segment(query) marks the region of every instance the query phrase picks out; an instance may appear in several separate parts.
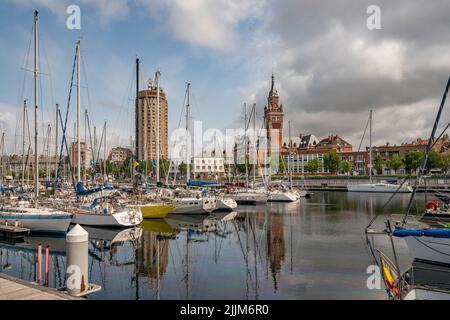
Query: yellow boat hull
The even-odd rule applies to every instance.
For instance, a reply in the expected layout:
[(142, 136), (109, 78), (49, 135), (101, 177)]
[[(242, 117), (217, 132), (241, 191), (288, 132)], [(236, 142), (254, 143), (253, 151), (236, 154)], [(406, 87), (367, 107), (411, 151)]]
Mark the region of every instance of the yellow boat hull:
[(164, 219), (146, 219), (141, 222), (140, 226), (144, 231), (151, 232), (159, 233), (172, 234), (176, 233), (176, 230), (169, 225)]
[(164, 205), (154, 205), (150, 204), (148, 205), (144, 205), (140, 206), (141, 214), (142, 212), (143, 219), (161, 219), (166, 217), (175, 207), (176, 206), (163, 204)]

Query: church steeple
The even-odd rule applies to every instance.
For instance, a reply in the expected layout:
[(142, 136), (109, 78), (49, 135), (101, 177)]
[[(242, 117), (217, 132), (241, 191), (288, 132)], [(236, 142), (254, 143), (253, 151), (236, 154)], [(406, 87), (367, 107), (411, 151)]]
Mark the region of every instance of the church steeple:
[(275, 81), (274, 74), (272, 71), (271, 89), (269, 93), (269, 97), (278, 96), (278, 93), (275, 87)]
[[(275, 143), (275, 139), (278, 140), (278, 146), (282, 146), (283, 136), (283, 120), (284, 116), (283, 107), (280, 103), (280, 98), (278, 94), (277, 90), (275, 86), (275, 77), (272, 71), (271, 86), (268, 98), (268, 102), (267, 106), (264, 110), (264, 115), (267, 132), (267, 139)], [(275, 132), (278, 131), (278, 133)]]

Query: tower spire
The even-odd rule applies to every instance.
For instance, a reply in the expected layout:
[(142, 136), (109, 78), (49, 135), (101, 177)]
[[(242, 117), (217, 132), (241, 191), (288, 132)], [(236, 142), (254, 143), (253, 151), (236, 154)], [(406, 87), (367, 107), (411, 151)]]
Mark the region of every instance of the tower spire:
[(269, 95), (270, 96), (278, 96), (277, 89), (276, 91), (275, 84), (275, 80), (273, 71), (272, 70), (271, 83), (271, 89)]

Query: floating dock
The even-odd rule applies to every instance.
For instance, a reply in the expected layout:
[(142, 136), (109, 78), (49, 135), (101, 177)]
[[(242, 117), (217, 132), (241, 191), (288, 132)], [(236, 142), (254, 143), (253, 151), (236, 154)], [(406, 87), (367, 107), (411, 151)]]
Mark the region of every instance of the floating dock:
[(0, 273), (0, 300), (86, 300), (84, 299), (71, 296), (64, 292), (61, 292), (55, 289), (39, 286), (38, 284), (29, 282), (19, 279)]
[(0, 242), (4, 242), (16, 244), (17, 243), (24, 242), (24, 240), (25, 236), (29, 235), (30, 231), (29, 229), (18, 227), (11, 225), (0, 225)]

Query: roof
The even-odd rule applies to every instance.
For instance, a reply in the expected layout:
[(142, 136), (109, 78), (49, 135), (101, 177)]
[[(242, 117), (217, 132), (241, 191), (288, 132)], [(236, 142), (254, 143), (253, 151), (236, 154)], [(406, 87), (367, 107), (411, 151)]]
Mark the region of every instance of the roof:
[(351, 147), (352, 145), (340, 137), (340, 136), (336, 134), (336, 135), (331, 134), (326, 138), (322, 139), (317, 145), (316, 148), (324, 148), (337, 147), (341, 147), (346, 146)]
[[(303, 135), (301, 134), (300, 136), (291, 138), (293, 144), (293, 148), (298, 148), (302, 149), (313, 148), (317, 145), (319, 141), (315, 135), (311, 134), (307, 135)], [(285, 139), (283, 143), (283, 146), (288, 147), (289, 139)]]

